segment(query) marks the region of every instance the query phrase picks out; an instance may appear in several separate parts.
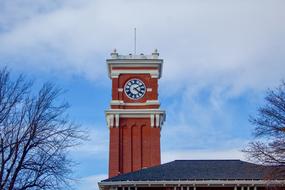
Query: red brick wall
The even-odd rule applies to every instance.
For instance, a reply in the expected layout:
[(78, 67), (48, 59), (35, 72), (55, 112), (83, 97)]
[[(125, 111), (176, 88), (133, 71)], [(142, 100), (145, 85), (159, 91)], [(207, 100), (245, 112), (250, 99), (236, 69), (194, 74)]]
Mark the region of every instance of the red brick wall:
[(120, 128), (110, 128), (110, 143), (109, 166), (109, 177), (115, 176), (121, 173), (125, 173), (130, 172), (141, 169), (141, 168), (154, 166), (160, 164), (160, 128), (154, 128), (150, 127), (150, 118), (120, 118)]
[(109, 176), (114, 176), (118, 175), (119, 170), (120, 170), (119, 166), (120, 158), (120, 151), (119, 147), (120, 145), (120, 141), (119, 128), (110, 128), (110, 135), (109, 152)]

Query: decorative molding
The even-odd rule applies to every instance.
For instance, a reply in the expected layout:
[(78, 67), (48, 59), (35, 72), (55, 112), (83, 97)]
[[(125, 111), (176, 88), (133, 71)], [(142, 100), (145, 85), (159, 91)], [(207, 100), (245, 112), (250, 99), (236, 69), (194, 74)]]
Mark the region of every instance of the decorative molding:
[(140, 60), (151, 59), (158, 59), (159, 53), (155, 52), (150, 55), (141, 54), (137, 55), (138, 54), (121, 55), (116, 52), (112, 52), (111, 54), (111, 58), (115, 60), (117, 60), (124, 59), (122, 60), (131, 59), (136, 59)]
[(160, 105), (159, 101), (157, 100), (147, 100), (146, 102), (140, 103), (137, 102), (133, 103), (126, 103), (122, 100), (112, 100), (110, 103), (111, 107), (113, 105), (130, 106), (138, 106), (153, 105)]
[(156, 118), (155, 119), (156, 123), (156, 127), (159, 127), (160, 121), (160, 115), (158, 114), (156, 114)]
[(105, 111), (106, 114), (110, 113), (114, 114), (115, 113), (120, 113), (118, 114), (126, 113), (133, 114), (140, 113), (151, 114), (149, 113), (156, 114), (165, 114), (165, 111), (164, 110), (156, 109), (110, 109)]
[(137, 114), (137, 115), (132, 114), (132, 115), (125, 114), (120, 116), (122, 118), (150, 118), (150, 116), (148, 115), (141, 115)]
[(187, 185), (191, 187), (201, 186), (216, 185), (232, 186), (233, 187), (237, 185), (242, 187), (243, 190), (243, 187), (253, 186), (255, 190), (257, 188), (255, 187), (264, 186), (284, 186), (285, 180), (179, 180), (175, 181), (120, 181), (100, 182), (98, 183), (99, 187), (103, 190), (105, 185), (106, 186), (112, 187), (121, 186), (137, 186), (146, 187), (150, 185), (152, 186), (153, 185), (157, 187), (160, 186), (176, 186), (180, 185), (181, 186), (185, 186)]
[(156, 67), (161, 65), (162, 63), (163, 65), (163, 59), (107, 59), (106, 61), (108, 65), (114, 65), (116, 67)]
[[(119, 114), (109, 114), (111, 115), (106, 115), (107, 125), (108, 128), (117, 127), (119, 127)], [(114, 123), (115, 120), (115, 125)]]
[(149, 104), (159, 104), (159, 101), (157, 100), (147, 100), (146, 102)]
[(109, 118), (109, 127), (113, 127), (114, 121), (114, 115), (110, 115)]
[[(111, 109), (106, 111), (105, 111), (107, 123), (107, 126), (110, 128), (115, 127), (119, 127), (119, 119), (122, 118), (149, 118), (151, 121), (151, 126), (153, 127), (157, 127), (161, 128), (164, 122), (166, 117), (165, 112), (164, 110), (154, 109), (128, 109), (124, 110), (120, 109)], [(115, 125), (114, 127), (114, 123), (115, 121)]]
[(154, 114), (152, 114), (150, 115), (151, 127), (154, 127)]
[(106, 117), (107, 127), (110, 128), (110, 115), (106, 115)]
[(126, 70), (120, 69), (122, 70), (111, 70), (110, 72), (110, 76), (111, 78), (115, 78), (119, 76), (121, 74), (150, 74), (152, 78), (159, 78), (159, 70), (134, 70), (136, 69), (132, 70)]
[[(157, 70), (158, 74), (152, 77), (157, 78), (161, 78), (162, 74), (163, 60), (161, 59), (142, 59), (144, 60), (138, 59), (107, 59), (107, 67), (109, 75), (109, 78), (118, 78), (118, 77), (120, 73), (114, 74), (112, 76), (113, 71), (112, 68), (121, 67), (129, 68), (128, 69), (129, 71), (124, 70), (125, 72), (130, 73), (130, 71), (135, 70), (136, 70), (136, 67), (150, 67), (157, 68)], [(152, 70), (154, 69), (149, 69)], [(130, 68), (132, 69), (129, 69)]]
[(115, 127), (119, 127), (119, 114), (116, 114), (115, 117)]

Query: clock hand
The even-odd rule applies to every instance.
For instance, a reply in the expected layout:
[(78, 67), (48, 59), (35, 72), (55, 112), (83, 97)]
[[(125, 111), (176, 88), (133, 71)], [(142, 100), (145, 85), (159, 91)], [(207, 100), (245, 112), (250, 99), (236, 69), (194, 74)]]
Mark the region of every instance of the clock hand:
[[(137, 92), (140, 92), (141, 91), (139, 86), (134, 88)], [(139, 89), (138, 90), (138, 88), (139, 88)]]
[(139, 93), (140, 91), (136, 88), (133, 89)]

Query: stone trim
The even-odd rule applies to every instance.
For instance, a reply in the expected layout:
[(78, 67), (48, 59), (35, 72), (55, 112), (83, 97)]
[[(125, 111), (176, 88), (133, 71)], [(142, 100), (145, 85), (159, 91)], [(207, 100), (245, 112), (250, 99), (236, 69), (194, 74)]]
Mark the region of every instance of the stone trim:
[(152, 109), (142, 109), (144, 110), (132, 109), (125, 110), (117, 109), (112, 109), (105, 111), (107, 126), (109, 128), (115, 127), (119, 127), (119, 122), (120, 118), (150, 118), (151, 122), (151, 127), (156, 127), (161, 128), (165, 120), (166, 116), (165, 117), (165, 112), (164, 110)]
[(250, 187), (254, 187), (255, 190), (256, 190), (256, 187), (265, 186), (284, 186), (285, 182), (285, 180), (190, 180), (182, 181), (176, 180), (178, 181), (119, 181), (103, 182), (99, 182), (98, 184), (100, 189), (103, 190), (105, 186), (114, 187), (122, 186), (133, 187), (139, 186), (142, 187), (151, 187), (152, 185), (156, 187), (165, 187), (169, 186), (172, 187), (187, 186), (194, 187), (213, 186), (230, 186), (234, 187), (235, 190), (237, 186), (240, 186), (243, 190), (245, 186), (247, 190)]

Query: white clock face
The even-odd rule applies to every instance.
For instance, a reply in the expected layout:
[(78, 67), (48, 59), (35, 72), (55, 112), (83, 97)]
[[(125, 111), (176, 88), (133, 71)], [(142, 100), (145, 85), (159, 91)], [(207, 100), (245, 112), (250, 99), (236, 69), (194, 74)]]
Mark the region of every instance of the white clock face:
[(137, 79), (132, 79), (128, 81), (125, 85), (124, 89), (125, 93), (129, 98), (137, 100), (138, 99), (142, 98), (145, 94), (146, 90), (146, 86), (145, 85), (141, 80)]

